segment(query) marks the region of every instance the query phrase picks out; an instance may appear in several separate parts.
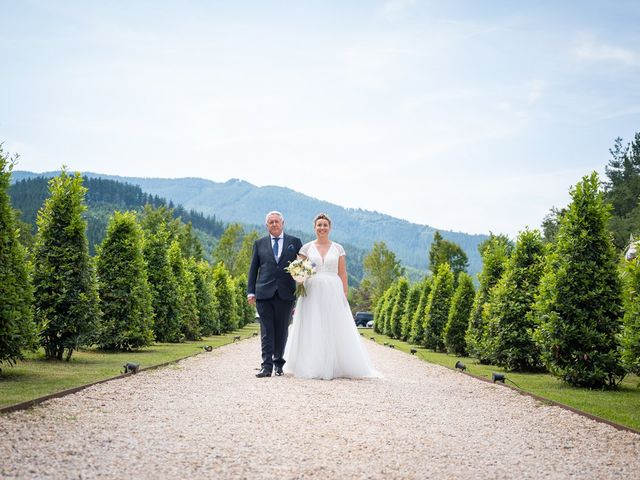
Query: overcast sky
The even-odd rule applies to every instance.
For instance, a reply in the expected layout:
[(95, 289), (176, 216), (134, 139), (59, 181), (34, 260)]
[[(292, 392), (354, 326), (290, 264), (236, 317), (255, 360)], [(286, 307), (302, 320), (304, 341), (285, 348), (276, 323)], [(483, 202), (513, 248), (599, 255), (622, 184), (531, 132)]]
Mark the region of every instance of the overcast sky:
[(472, 233), (506, 233), (513, 236), (526, 226), (537, 227), (550, 207), (567, 205), (569, 187), (594, 169), (602, 173), (617, 135), (629, 141), (640, 126), (640, 1), (523, 2), (427, 1), (127, 1), (2, 0), (0, 39), (0, 138), (5, 151), (21, 154), (17, 169), (42, 172), (68, 165), (73, 170), (146, 177), (202, 177), (219, 182), (238, 177), (259, 186), (279, 185), (344, 206), (374, 210), (435, 227)]

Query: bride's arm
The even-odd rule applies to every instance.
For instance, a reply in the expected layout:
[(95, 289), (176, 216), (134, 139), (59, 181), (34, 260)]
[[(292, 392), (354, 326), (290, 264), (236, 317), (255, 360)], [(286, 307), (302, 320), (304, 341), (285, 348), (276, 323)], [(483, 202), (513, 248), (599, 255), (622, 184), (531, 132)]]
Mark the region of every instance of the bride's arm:
[(348, 297), (348, 279), (346, 267), (346, 257), (343, 255), (339, 257), (338, 270), (338, 275), (342, 281), (345, 297)]

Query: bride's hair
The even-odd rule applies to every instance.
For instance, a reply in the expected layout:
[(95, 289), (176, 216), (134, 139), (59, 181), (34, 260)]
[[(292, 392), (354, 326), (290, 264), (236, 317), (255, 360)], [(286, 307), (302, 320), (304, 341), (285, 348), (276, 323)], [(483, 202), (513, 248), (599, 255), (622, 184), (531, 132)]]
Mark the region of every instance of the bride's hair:
[(327, 220), (327, 221), (331, 227), (332, 222), (329, 216), (325, 213), (318, 213), (320, 214), (316, 215), (313, 222), (315, 227), (315, 225), (319, 219), (323, 219)]

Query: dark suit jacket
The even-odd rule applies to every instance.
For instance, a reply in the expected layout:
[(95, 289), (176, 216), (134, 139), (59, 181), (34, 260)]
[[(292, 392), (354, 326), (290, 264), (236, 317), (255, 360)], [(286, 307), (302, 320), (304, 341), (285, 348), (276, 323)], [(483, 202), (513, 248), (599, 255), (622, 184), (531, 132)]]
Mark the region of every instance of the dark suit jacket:
[(283, 234), (283, 250), (277, 264), (274, 257), (271, 239), (270, 235), (259, 239), (254, 243), (252, 259), (249, 271), (247, 294), (255, 294), (257, 300), (267, 300), (273, 297), (276, 291), (283, 300), (295, 301), (295, 282), (288, 272), (284, 270), (291, 261), (295, 260), (302, 245), (301, 240), (296, 237)]

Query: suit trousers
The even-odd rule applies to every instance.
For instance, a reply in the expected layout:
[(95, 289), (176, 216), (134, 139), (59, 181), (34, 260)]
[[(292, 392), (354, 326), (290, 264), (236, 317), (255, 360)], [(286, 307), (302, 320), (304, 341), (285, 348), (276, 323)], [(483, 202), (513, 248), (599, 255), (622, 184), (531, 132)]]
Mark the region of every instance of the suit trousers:
[(288, 328), (292, 309), (294, 305), (295, 301), (289, 300), (282, 300), (277, 291), (271, 299), (263, 300), (257, 300), (256, 307), (260, 318), (261, 334), (262, 362), (261, 366), (268, 371), (272, 371), (274, 365), (281, 368), (285, 362), (283, 356), (288, 334)]

